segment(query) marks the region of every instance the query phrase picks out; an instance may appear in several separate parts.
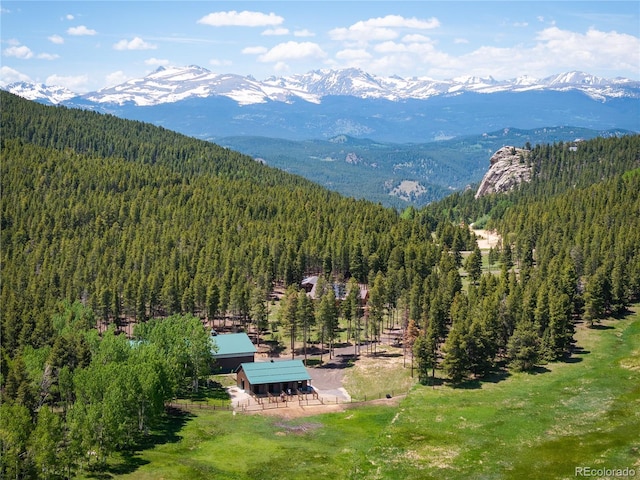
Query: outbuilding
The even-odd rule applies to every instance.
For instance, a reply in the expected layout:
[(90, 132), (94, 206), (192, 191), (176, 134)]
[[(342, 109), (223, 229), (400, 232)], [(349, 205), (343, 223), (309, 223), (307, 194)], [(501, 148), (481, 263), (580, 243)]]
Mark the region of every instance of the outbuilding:
[(257, 351), (254, 345), (246, 333), (235, 333), (231, 334), (224, 334), (213, 336), (212, 339), (217, 348), (212, 351), (213, 356), (216, 361), (215, 368), (224, 373), (233, 372), (243, 363), (247, 363), (254, 362), (255, 353)]
[(301, 392), (307, 392), (310, 387), (309, 383), (312, 378), (301, 360), (288, 360), (280, 361), (242, 363), (237, 370), (237, 386), (250, 393), (257, 395), (279, 394), (283, 392), (289, 393), (289, 389), (292, 393)]

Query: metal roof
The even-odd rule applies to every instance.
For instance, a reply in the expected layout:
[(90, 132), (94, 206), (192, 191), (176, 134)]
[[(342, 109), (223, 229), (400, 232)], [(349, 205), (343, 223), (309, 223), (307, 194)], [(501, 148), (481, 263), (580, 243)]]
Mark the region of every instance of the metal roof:
[(301, 360), (289, 360), (285, 361), (265, 362), (243, 363), (237, 369), (243, 369), (249, 382), (253, 385), (310, 380), (312, 379)]
[(234, 334), (223, 334), (212, 337), (212, 341), (217, 347), (217, 351), (212, 351), (212, 353), (215, 358), (221, 358), (237, 356), (250, 355), (255, 354), (257, 350), (246, 333), (236, 333)]

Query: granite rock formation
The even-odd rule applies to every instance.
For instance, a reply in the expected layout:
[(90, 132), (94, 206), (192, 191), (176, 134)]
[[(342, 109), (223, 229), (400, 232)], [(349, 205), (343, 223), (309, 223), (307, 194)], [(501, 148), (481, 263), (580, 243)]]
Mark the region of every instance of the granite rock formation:
[(502, 193), (510, 191), (522, 183), (531, 181), (532, 168), (528, 160), (531, 151), (510, 146), (505, 146), (494, 153), (490, 160), (490, 168), (485, 175), (476, 193), (475, 198), (479, 198), (492, 193)]

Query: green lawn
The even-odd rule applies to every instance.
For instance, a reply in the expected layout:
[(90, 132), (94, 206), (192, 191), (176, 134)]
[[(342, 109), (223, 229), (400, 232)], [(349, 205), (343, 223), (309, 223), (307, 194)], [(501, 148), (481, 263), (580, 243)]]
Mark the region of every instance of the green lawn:
[(576, 338), (583, 351), (570, 362), (550, 365), (537, 374), (516, 374), (495, 383), (475, 384), (466, 389), (436, 388), (418, 388), (402, 403), (399, 414), (367, 456), (367, 462), (362, 465), (367, 478), (473, 478), (538, 479), (575, 478), (575, 468), (581, 466), (595, 468), (633, 468), (640, 477), (640, 317), (637, 313), (622, 321), (605, 322), (600, 329), (579, 328)]
[(536, 374), (519, 374), (495, 378), (493, 382), (472, 383), (463, 388), (416, 386), (398, 407), (373, 406), (353, 408), (343, 412), (289, 420), (219, 411), (198, 411), (197, 415), (170, 419), (167, 428), (154, 445), (129, 458), (112, 462), (111, 474), (119, 478), (152, 479), (255, 479), (283, 477), (325, 479), (476, 479), (550, 479), (575, 478), (575, 467), (608, 468), (633, 468), (640, 478), (640, 315), (635, 315), (623, 320), (606, 322), (598, 329), (579, 328), (576, 337), (582, 351), (569, 362), (548, 365)]

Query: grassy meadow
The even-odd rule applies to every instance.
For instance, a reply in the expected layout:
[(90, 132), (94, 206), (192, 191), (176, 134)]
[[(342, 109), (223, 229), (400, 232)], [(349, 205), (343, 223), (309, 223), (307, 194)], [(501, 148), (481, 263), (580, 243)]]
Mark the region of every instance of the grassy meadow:
[[(498, 375), (483, 382), (469, 382), (460, 388), (415, 386), (397, 406), (357, 405), (340, 412), (290, 419), (271, 416), (233, 414), (227, 411), (203, 411), (168, 418), (166, 427), (150, 438), (149, 447), (132, 456), (115, 458), (107, 475), (101, 473), (99, 478), (148, 479), (259, 479), (282, 477), (325, 479), (575, 479), (575, 467), (606, 468), (632, 468), (640, 477), (640, 315), (637, 307), (633, 314), (622, 320), (608, 320), (592, 330), (579, 325), (576, 334), (578, 351), (568, 362), (545, 365), (534, 374)], [(377, 377), (387, 374), (378, 369), (362, 368), (356, 362), (345, 383), (361, 388), (369, 374)]]

